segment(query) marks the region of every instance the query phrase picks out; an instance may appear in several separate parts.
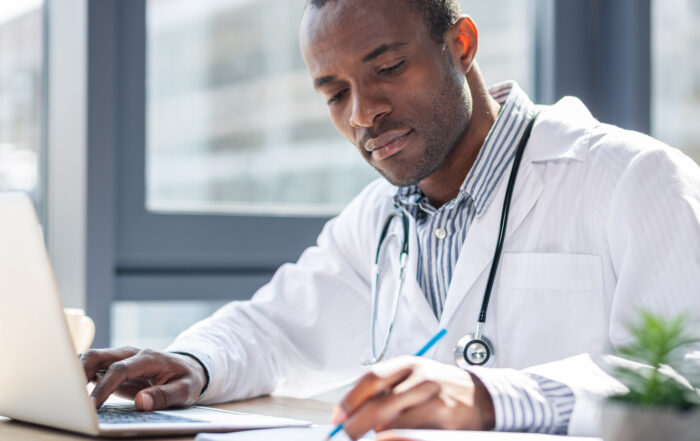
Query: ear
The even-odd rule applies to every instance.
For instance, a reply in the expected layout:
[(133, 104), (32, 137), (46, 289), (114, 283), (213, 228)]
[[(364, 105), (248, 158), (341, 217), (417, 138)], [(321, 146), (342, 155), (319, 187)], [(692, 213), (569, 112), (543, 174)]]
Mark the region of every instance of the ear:
[(463, 16), (448, 30), (445, 36), (446, 40), (445, 42), (451, 54), (455, 66), (459, 68), (466, 74), (471, 70), (477, 52), (478, 42), (478, 31), (472, 19), (468, 16)]

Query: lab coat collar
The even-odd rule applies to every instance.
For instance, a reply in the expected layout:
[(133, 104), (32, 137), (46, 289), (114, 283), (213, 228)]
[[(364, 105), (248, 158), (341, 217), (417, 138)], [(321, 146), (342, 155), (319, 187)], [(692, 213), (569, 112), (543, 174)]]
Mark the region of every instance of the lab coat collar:
[(585, 160), (588, 150), (591, 129), (599, 123), (581, 101), (574, 97), (565, 97), (552, 106), (537, 106), (540, 112), (533, 129), (530, 141), (526, 150), (529, 154), (530, 162), (535, 163), (567, 159), (581, 161)]
[[(542, 162), (567, 159), (581, 161), (585, 160), (590, 140), (590, 132), (598, 123), (580, 100), (572, 97), (565, 97), (553, 106), (539, 106), (539, 113), (526, 148), (514, 191), (504, 245), (507, 251), (509, 239), (522, 223), (538, 201), (543, 189), (543, 182), (541, 174), (535, 165)], [(492, 202), (484, 213), (475, 217), (467, 235), (453, 274), (440, 323), (443, 328), (447, 326), (467, 294), (476, 295), (481, 300), (485, 283), (485, 277), (493, 258), (508, 179), (502, 179), (497, 189)], [(474, 290), (476, 282), (480, 281), (478, 290)]]

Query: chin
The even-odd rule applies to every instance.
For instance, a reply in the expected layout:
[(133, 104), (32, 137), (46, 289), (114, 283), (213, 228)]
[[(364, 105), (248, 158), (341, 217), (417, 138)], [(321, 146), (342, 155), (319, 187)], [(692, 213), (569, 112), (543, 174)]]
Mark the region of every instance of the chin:
[(390, 183), (395, 186), (400, 187), (410, 186), (418, 184), (422, 179), (419, 177), (413, 176), (406, 174), (396, 173), (389, 171), (383, 170), (375, 167), (376, 170)]

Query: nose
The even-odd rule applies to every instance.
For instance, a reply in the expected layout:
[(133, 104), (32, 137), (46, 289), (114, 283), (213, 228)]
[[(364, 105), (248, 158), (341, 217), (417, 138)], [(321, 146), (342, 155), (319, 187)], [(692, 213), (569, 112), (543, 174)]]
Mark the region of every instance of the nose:
[(389, 114), (392, 110), (392, 106), (390, 101), (387, 97), (366, 88), (355, 88), (352, 100), (352, 111), (349, 122), (352, 127), (357, 128), (368, 128), (374, 126), (378, 120), (385, 115)]

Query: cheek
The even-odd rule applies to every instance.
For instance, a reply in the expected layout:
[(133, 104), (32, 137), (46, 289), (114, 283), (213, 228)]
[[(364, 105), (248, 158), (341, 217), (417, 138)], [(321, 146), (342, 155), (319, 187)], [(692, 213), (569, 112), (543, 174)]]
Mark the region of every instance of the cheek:
[(444, 88), (445, 75), (441, 71), (428, 69), (424, 69), (416, 72), (402, 83), (400, 88), (393, 93), (393, 98), (395, 105), (395, 111), (415, 121), (422, 121), (435, 113), (440, 107), (441, 102), (444, 98), (442, 91)]

